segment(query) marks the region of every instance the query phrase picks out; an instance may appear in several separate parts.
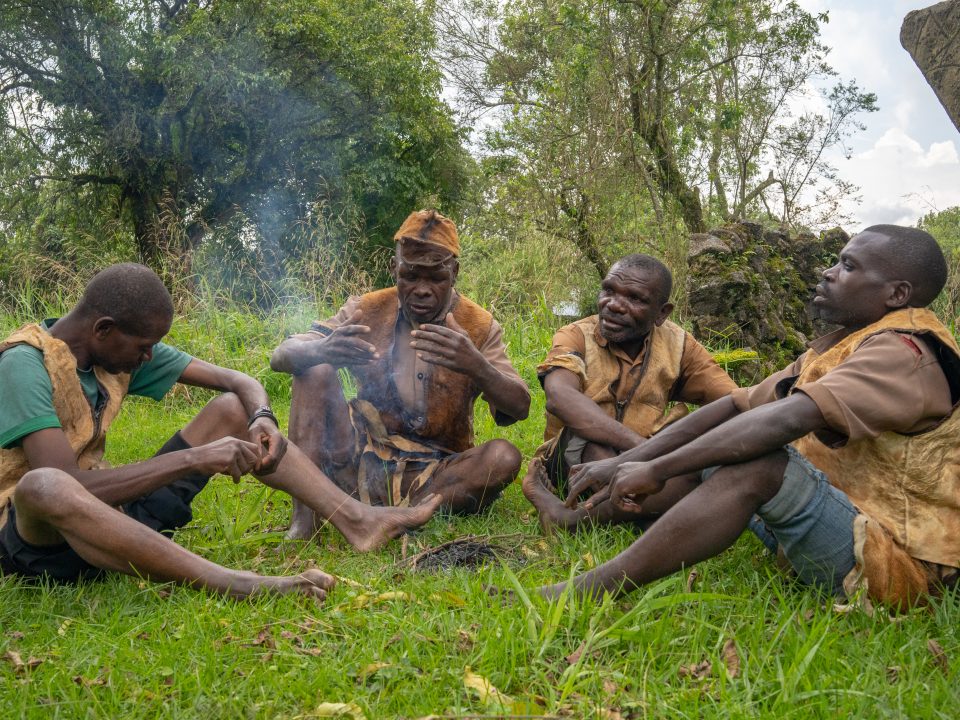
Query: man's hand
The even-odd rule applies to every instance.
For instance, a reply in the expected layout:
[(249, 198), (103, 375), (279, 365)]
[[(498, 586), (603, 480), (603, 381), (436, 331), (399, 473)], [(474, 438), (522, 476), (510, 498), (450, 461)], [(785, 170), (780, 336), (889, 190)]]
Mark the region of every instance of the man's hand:
[(585, 493), (590, 493), (591, 497), (584, 501), (583, 506), (587, 508), (595, 506), (609, 497), (610, 486), (620, 465), (619, 457), (612, 458), (576, 465), (570, 469), (568, 494), (564, 504), (568, 507), (575, 508), (578, 504), (578, 498)]
[(186, 452), (191, 453), (192, 464), (195, 470), (206, 475), (222, 474), (231, 476), (235, 482), (239, 482), (241, 477), (257, 468), (261, 460), (261, 444), (249, 442), (232, 437), (225, 437), (211, 443), (194, 448)]
[(473, 343), (466, 332), (455, 320), (453, 314), (449, 313), (446, 317), (446, 326), (431, 324), (426, 324), (411, 333), (414, 339), (411, 345), (417, 352), (418, 356), (425, 361), (468, 375), (472, 375), (485, 364), (485, 359)]
[(370, 327), (362, 324), (362, 311), (358, 309), (346, 320), (344, 324), (336, 328), (328, 335), (315, 341), (322, 344), (323, 362), (338, 367), (346, 367), (367, 364), (379, 357), (375, 347), (362, 338), (370, 333)]
[(287, 449), (287, 440), (273, 421), (265, 416), (257, 419), (249, 426), (249, 440), (257, 445), (260, 450), (260, 459), (253, 471), (259, 475), (268, 475), (276, 470)]
[(661, 480), (654, 474), (650, 463), (640, 462), (626, 462), (621, 465), (617, 471), (609, 490), (611, 503), (620, 509), (626, 511), (635, 512), (639, 511), (644, 499), (661, 491), (665, 484), (665, 480)]

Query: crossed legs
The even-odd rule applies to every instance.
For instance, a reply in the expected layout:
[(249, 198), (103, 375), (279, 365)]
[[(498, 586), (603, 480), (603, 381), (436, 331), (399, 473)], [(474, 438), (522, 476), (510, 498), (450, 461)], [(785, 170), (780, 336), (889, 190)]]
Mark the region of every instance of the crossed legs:
[[(300, 375), (294, 376), (290, 423), (290, 439), (345, 492), (357, 496), (356, 433), (349, 419), (349, 409), (337, 371), (329, 365), (319, 365)], [(440, 496), (439, 506), (453, 512), (475, 512), (486, 508), (516, 476), (522, 460), (519, 451), (507, 441), (496, 439), (458, 454), (411, 496), (411, 505), (419, 507), (432, 495)], [(318, 517), (308, 506), (295, 500), (288, 538), (305, 539), (314, 535), (318, 525)]]

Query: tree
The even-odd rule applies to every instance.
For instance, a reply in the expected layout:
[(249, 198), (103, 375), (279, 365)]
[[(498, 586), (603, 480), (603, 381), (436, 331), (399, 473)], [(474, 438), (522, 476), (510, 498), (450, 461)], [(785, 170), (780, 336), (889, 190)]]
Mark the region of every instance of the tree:
[(467, 159), (448, 108), (439, 100), (440, 74), (430, 54), (435, 41), (429, 8), (413, 0), (338, 2), (329, 0), (20, 0), (0, 5), (0, 95), (6, 111), (0, 143), (11, 153), (3, 177), (9, 200), (0, 206), (0, 222), (29, 232), (38, 192), (90, 199), (94, 194), (131, 229), (140, 258), (155, 265), (164, 252), (191, 255), (211, 233), (229, 232), (235, 244), (253, 244), (279, 263), (298, 226), (321, 206), (334, 213), (346, 213), (365, 235), (383, 241), (413, 207), (428, 200), (454, 207), (465, 193)]
[(833, 78), (817, 33), (826, 15), (815, 16), (784, 0), (518, 0), (504, 6), (485, 0), (465, 0), (442, 17), (448, 74), (468, 111), (498, 113), (487, 138), (486, 152), (510, 158), (499, 165), (532, 175), (537, 197), (531, 203), (554, 232), (571, 237), (600, 270), (596, 257), (612, 254), (597, 247), (597, 237), (617, 236), (616, 247), (639, 234), (654, 238), (681, 223), (687, 233), (704, 231), (711, 222), (749, 214), (789, 223), (804, 220), (803, 204), (813, 184), (834, 185), (840, 180), (824, 161), (825, 150), (840, 143), (856, 128), (856, 114), (874, 109), (875, 98), (848, 82), (825, 94), (825, 113), (798, 113), (793, 109), (812, 84)]

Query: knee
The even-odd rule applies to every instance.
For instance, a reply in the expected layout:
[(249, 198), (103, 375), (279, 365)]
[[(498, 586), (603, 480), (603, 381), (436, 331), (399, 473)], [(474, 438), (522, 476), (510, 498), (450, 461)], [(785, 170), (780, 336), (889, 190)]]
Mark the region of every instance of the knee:
[(74, 503), (69, 502), (82, 490), (82, 486), (70, 475), (62, 470), (51, 468), (42, 468), (29, 471), (17, 483), (13, 496), (14, 506), (20, 511), (26, 511), (32, 514), (50, 516), (60, 513), (68, 512)]
[(518, 474), (522, 461), (522, 456), (519, 450), (510, 442), (502, 439), (495, 439), (485, 444), (485, 464), (490, 470), (490, 476), (507, 480), (511, 480)]
[(248, 419), (246, 410), (238, 396), (229, 391), (218, 396), (209, 402), (203, 410), (205, 424), (209, 427), (219, 429), (223, 436), (243, 436), (246, 431)]
[(338, 372), (334, 366), (327, 364), (322, 364), (310, 368), (302, 373), (293, 376), (292, 389), (293, 399), (301, 397), (314, 402), (321, 400), (334, 387), (340, 388), (340, 380)]
[(728, 481), (734, 483), (740, 492), (755, 505), (761, 505), (767, 502), (775, 496), (782, 486), (784, 472), (788, 461), (787, 453), (782, 450), (778, 450), (742, 464), (722, 467), (710, 478), (720, 482)]

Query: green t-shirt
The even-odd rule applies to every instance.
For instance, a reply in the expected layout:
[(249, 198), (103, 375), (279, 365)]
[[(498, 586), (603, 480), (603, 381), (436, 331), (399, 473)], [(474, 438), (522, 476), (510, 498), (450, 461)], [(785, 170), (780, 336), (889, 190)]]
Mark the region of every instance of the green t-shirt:
[[(54, 410), (52, 383), (44, 365), (42, 352), (29, 345), (17, 345), (0, 354), (0, 396), (3, 400), (0, 412), (0, 448), (20, 447), (23, 437), (43, 429), (63, 427)], [(191, 360), (191, 356), (163, 343), (154, 345), (152, 358), (132, 373), (128, 393), (160, 400), (171, 389)], [(93, 369), (84, 372), (78, 369), (80, 384), (92, 408), (99, 407), (102, 399)], [(43, 327), (49, 327), (53, 321), (45, 321)]]

